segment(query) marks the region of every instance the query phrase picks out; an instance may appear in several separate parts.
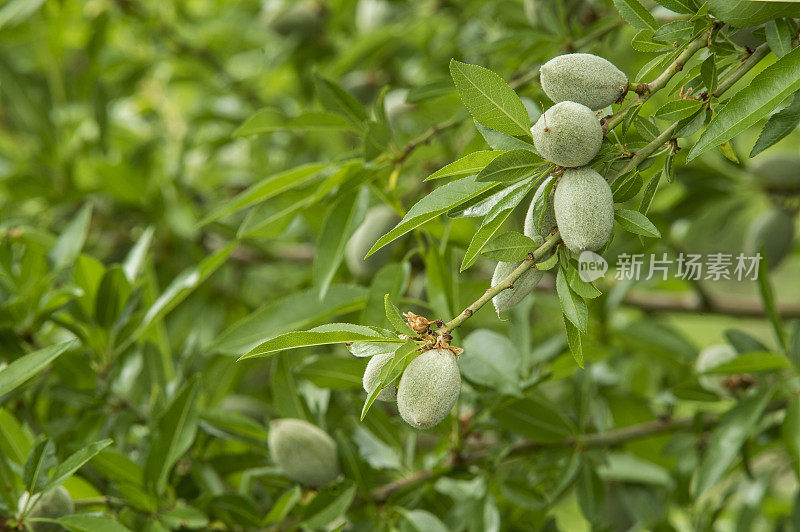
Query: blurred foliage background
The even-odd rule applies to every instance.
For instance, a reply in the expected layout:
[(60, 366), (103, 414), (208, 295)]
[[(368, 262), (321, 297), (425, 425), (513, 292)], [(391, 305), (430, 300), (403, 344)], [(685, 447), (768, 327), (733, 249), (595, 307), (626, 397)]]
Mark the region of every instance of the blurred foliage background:
[[(354, 187), (314, 196), (318, 183), (290, 187), (250, 210), (201, 223), (220, 204), (264, 178), (308, 163), (343, 164), (363, 155), (363, 140), (357, 132), (286, 126), (309, 111), (321, 111), (319, 78), (333, 80), (372, 112), (386, 114), (385, 143), (358, 168), (371, 205), (388, 204), (401, 214), (436, 186), (422, 179), (459, 156), (487, 147), (449, 80), (450, 58), (486, 66), (510, 82), (535, 121), (548, 101), (537, 82), (539, 65), (562, 52), (581, 51), (602, 54), (633, 78), (664, 51), (634, 51), (630, 43), (638, 30), (624, 23), (612, 2), (599, 0), (507, 1), (271, 0), (162, 2), (127, 0), (9, 0), (0, 7), (0, 366), (52, 347), (35, 377), (10, 391), (0, 386), (0, 480), (3, 484), (0, 529), (15, 529), (20, 493), (48, 484), (31, 476), (35, 464), (55, 466), (89, 448), (63, 481), (85, 520), (61, 523), (72, 530), (256, 529), (335, 528), (345, 521), (344, 530), (760, 530), (795, 529), (800, 415), (785, 406), (796, 402), (798, 359), (758, 372), (753, 390), (710, 392), (700, 386), (693, 366), (701, 348), (727, 342), (741, 353), (783, 352), (763, 311), (757, 282), (690, 283), (678, 280), (601, 284), (605, 295), (592, 302), (590, 333), (584, 339), (585, 370), (577, 367), (569, 353), (552, 279), (502, 320), (486, 309), (461, 329), (463, 392), (453, 416), (431, 432), (418, 433), (400, 421), (393, 406), (375, 405), (361, 423), (363, 359), (352, 357), (344, 347), (309, 348), (237, 363), (235, 358), (266, 337), (335, 320), (384, 326), (383, 295), (389, 291), (400, 308), (447, 320), (488, 288), (494, 262), (483, 257), (462, 274), (458, 268), (477, 225), (473, 217), (439, 218), (391, 246), (391, 260), (376, 274), (338, 268), (325, 298), (319, 299), (312, 267), (319, 235), (334, 200)], [(714, 150), (686, 165), (685, 150), (677, 153), (673, 183), (663, 181), (649, 214), (665, 238), (658, 240), (619, 235), (607, 254), (740, 251), (747, 225), (772, 201), (745, 157), (759, 132), (754, 127), (732, 141), (739, 163)], [(269, 420), (281, 417), (306, 418), (336, 437), (345, 479), (319, 491), (296, 487), (275, 468), (266, 447)], [(800, 256), (795, 251), (771, 272), (770, 280), (791, 354), (800, 359)], [(710, 443), (725, 448), (711, 489), (696, 497), (690, 485)], [(800, 136), (796, 130), (752, 161), (797, 152)], [(255, 136), (238, 128), (264, 107), (267, 124)], [(725, 411), (747, 434), (712, 431)], [(653, 431), (630, 439), (624, 429), (650, 423)], [(659, 24), (678, 16), (650, 2)], [(680, 86), (653, 97), (652, 110), (672, 97)], [(507, 225), (520, 228), (525, 208), (519, 207)], [(742, 86), (775, 58), (771, 56), (740, 82)], [(590, 437), (617, 430), (621, 441)], [(538, 411), (540, 426), (519, 414)], [(661, 168), (643, 169), (645, 182)]]

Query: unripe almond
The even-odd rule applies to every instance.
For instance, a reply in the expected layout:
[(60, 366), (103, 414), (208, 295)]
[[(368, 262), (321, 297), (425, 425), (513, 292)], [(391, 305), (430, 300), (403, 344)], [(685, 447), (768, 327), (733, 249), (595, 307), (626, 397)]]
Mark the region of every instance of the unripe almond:
[(626, 75), (610, 62), (603, 58), (592, 54), (582, 53), (573, 53), (555, 57), (540, 67), (540, 79), (543, 90), (553, 102), (573, 101), (584, 105), (595, 111), (608, 106), (620, 99), (628, 90), (629, 81)]
[(270, 422), (270, 430), (268, 438), (268, 448), (273, 459), (285, 476), (299, 483), (313, 487), (320, 487), (329, 483), (339, 475), (339, 467), (336, 443), (328, 434), (317, 427), (303, 420), (297, 419), (277, 419)]
[(536, 150), (545, 159), (557, 165), (565, 167), (577, 167), (586, 165), (596, 156), (602, 144), (603, 134), (601, 125), (593, 111), (584, 105), (569, 101), (563, 101), (553, 106), (542, 115), (531, 129)]
[(753, 255), (762, 250), (771, 268), (777, 267), (791, 251), (794, 238), (794, 221), (792, 216), (783, 209), (771, 208), (755, 218), (750, 225), (745, 240), (745, 251), (749, 254)]
[[(519, 304), (526, 296), (532, 292), (543, 276), (543, 272), (531, 267), (514, 282), (512, 288), (504, 290), (493, 297), (492, 301), (497, 312), (505, 311)], [(498, 262), (495, 269), (492, 279), (491, 284), (496, 285), (510, 275), (521, 263), (515, 262)]]
[[(364, 390), (369, 394), (374, 390), (378, 383), (378, 377), (383, 366), (388, 362), (393, 359), (393, 353), (373, 355), (366, 366), (362, 381)], [(390, 384), (377, 394), (376, 399), (381, 401), (392, 402), (396, 400), (397, 392), (397, 388), (394, 384)]]
[(566, 170), (558, 183), (554, 196), (554, 211), (561, 237), (567, 247), (577, 253), (587, 250), (595, 251), (603, 247), (608, 241), (612, 233), (614, 222), (614, 206), (612, 192), (608, 183), (599, 173), (588, 167)]
[[(737, 355), (736, 351), (730, 346), (726, 344), (719, 344), (710, 346), (703, 349), (700, 353), (695, 363), (695, 368), (698, 374), (705, 371), (734, 359)], [(724, 384), (724, 376), (720, 375), (699, 375), (698, 380), (702, 388), (715, 393), (724, 394), (726, 390)]]
[(459, 396), (461, 381), (456, 355), (448, 349), (433, 349), (424, 352), (411, 361), (405, 370), (398, 385), (397, 400), (399, 413), (406, 422), (418, 429), (427, 429), (440, 423), (448, 414)]
[(392, 253), (391, 247), (384, 247), (366, 259), (364, 257), (379, 238), (389, 231), (399, 220), (394, 210), (387, 206), (381, 205), (369, 209), (362, 224), (358, 227), (349, 240), (345, 248), (345, 261), (351, 273), (357, 277), (364, 278), (369, 277), (375, 273), (390, 260)]
[[(74, 513), (74, 503), (69, 493), (63, 486), (59, 486), (40, 495), (34, 495), (34, 501), (26, 518), (44, 518), (57, 519)], [(61, 526), (53, 523), (37, 522), (26, 522), (33, 532), (53, 532), (64, 529)], [(27, 492), (20, 499), (19, 503), (20, 511), (28, 503), (29, 495)]]

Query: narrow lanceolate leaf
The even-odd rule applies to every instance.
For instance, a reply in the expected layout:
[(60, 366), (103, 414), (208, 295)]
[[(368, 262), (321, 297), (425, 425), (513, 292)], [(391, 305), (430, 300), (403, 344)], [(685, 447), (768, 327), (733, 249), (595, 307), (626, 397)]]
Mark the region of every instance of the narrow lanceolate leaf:
[(800, 90), (794, 94), (793, 100), (790, 105), (775, 114), (767, 121), (750, 153), (751, 158), (773, 145), (795, 130), (800, 122)]
[(315, 77), (315, 89), (316, 95), (322, 105), (326, 110), (340, 115), (348, 120), (351, 124), (360, 129), (363, 123), (367, 118), (367, 114), (363, 106), (351, 95), (334, 82), (317, 74)]
[(716, 146), (732, 138), (752, 125), (778, 106), (786, 97), (800, 89), (800, 46), (796, 48), (762, 71), (745, 87), (735, 94), (721, 110), (714, 116), (706, 129), (689, 153), (689, 160), (694, 159), (709, 148)]
[(514, 149), (499, 156), (489, 163), (478, 175), (477, 179), (484, 182), (491, 181), (513, 181), (524, 177), (531, 174), (540, 166), (547, 162), (536, 154), (526, 149)]
[(412, 230), (467, 201), (480, 195), (498, 186), (498, 183), (481, 183), (476, 181), (474, 177), (468, 177), (444, 185), (437, 188), (410, 208), (398, 225), (377, 241), (367, 255), (371, 255), (387, 244)]
[(775, 19), (767, 22), (765, 28), (767, 42), (775, 55), (780, 58), (787, 54), (791, 49), (792, 31), (790, 26), (786, 19)]
[(488, 214), (484, 220), (480, 228), (476, 231), (471, 240), (461, 265), (460, 271), (464, 271), (472, 265), (477, 260), (488, 241), (492, 238), (504, 223), (513, 210), (509, 209), (503, 213), (490, 219)]
[(729, 361), (711, 368), (703, 372), (703, 374), (714, 374), (718, 375), (731, 374), (753, 373), (775, 371), (787, 368), (790, 366), (789, 362), (786, 357), (777, 354), (766, 352), (753, 352), (740, 355)]
[[(763, 308), (771, 323), (779, 346), (786, 349), (786, 343), (782, 320), (777, 311), (773, 289), (769, 279), (768, 269), (763, 258), (759, 264), (758, 279), (760, 294), (763, 304)], [(762, 258), (765, 254), (760, 250)]]
[(719, 481), (739, 454), (741, 448), (747, 438), (751, 436), (754, 428), (761, 416), (772, 394), (771, 389), (741, 401), (727, 412), (716, 429), (712, 433), (708, 447), (705, 452), (699, 467), (695, 481), (694, 490), (695, 497), (700, 495)]
[(55, 468), (51, 479), (45, 488), (45, 491), (59, 486), (77, 471), (81, 467), (95, 456), (101, 451), (112, 443), (112, 439), (105, 439), (88, 445), (73, 454)]
[(627, 231), (649, 237), (660, 238), (661, 234), (655, 226), (645, 215), (638, 211), (623, 209), (619, 209), (615, 211), (615, 220)]
[(697, 100), (685, 99), (681, 99), (668, 102), (659, 108), (655, 114), (656, 118), (670, 122), (674, 122), (691, 116), (701, 109), (703, 102)]
[(270, 176), (253, 185), (216, 208), (198, 224), (204, 225), (237, 211), (251, 206), (266, 200), (289, 189), (296, 188), (308, 183), (319, 177), (321, 173), (329, 165), (321, 163), (310, 163)]
[(503, 262), (511, 262), (523, 260), (539, 246), (530, 238), (520, 233), (513, 231), (508, 231), (495, 238), (484, 247), (483, 254), (488, 257)]
[(81, 513), (79, 514), (74, 514), (59, 518), (57, 522), (60, 526), (70, 532), (130, 532), (130, 529), (124, 526), (111, 517)]
[(91, 218), (92, 208), (90, 204), (86, 204), (67, 225), (48, 253), (48, 257), (55, 271), (71, 266), (78, 256), (85, 242), (89, 229)]
[(569, 286), (567, 277), (562, 268), (559, 268), (556, 280), (556, 286), (558, 295), (564, 315), (580, 332), (586, 334), (587, 330), (588, 316), (588, 308), (583, 298), (581, 297)]
[(564, 320), (569, 348), (578, 366), (582, 368), (584, 367), (584, 361), (582, 349), (582, 341), (581, 334), (577, 327), (568, 319), (564, 315)]
[(138, 277), (144, 266), (147, 255), (155, 230), (153, 226), (149, 226), (142, 234), (126, 256), (121, 265), (124, 273), (129, 282), (135, 281)]
[(358, 193), (344, 195), (332, 208), (325, 218), (317, 242), (316, 251), (312, 267), (312, 276), (314, 284), (318, 290), (319, 298), (323, 299), (329, 288), (336, 272), (344, 257), (344, 249), (347, 242), (364, 219), (369, 199), (368, 188), (364, 187)]
[(488, 164), (505, 152), (498, 150), (485, 150), (471, 153), (454, 162), (447, 165), (438, 170), (425, 179), (425, 181), (444, 178), (461, 177), (478, 174)]
[[(289, 349), (320, 345), (366, 341), (373, 343), (403, 343), (404, 341), (397, 338), (382, 335), (370, 328), (361, 326), (355, 326), (343, 327), (347, 324), (330, 324), (332, 325), (319, 327), (308, 331), (295, 331), (283, 334), (270, 339), (260, 344), (239, 358), (239, 360), (267, 355)], [(331, 328), (337, 325), (343, 326), (339, 329)]]
[(48, 438), (40, 441), (31, 451), (24, 465), (22, 479), (25, 485), (26, 490), (32, 494), (40, 492), (47, 485), (48, 481), (47, 471), (57, 464), (55, 453), (55, 446), (52, 440)]
[(640, 29), (650, 29), (654, 31), (658, 29), (659, 25), (651, 13), (641, 4), (639, 0), (614, 0), (614, 4), (624, 20), (633, 26)]
[(278, 131), (301, 131), (354, 129), (353, 125), (341, 115), (327, 112), (308, 112), (295, 117), (287, 117), (280, 111), (270, 108), (266, 108), (258, 111), (244, 122), (232, 135), (237, 136), (249, 136), (257, 134)]
[(490, 70), (480, 66), (463, 63), (451, 59), (450, 70), (455, 85), (464, 104), (475, 119), (482, 124), (488, 127), (512, 136), (530, 136), (530, 119), (522, 101), (504, 79)]
[(17, 359), (12, 362), (6, 367), (0, 370), (0, 403), (3, 396), (8, 393), (27, 380), (35, 375), (61, 354), (75, 342), (71, 340), (32, 352)]
[(672, 44), (683, 42), (691, 37), (693, 28), (693, 23), (685, 20), (678, 20), (665, 24), (655, 31), (653, 37), (654, 40)]
[(716, 61), (717, 57), (715, 53), (712, 53), (705, 59), (701, 65), (701, 77), (709, 95), (712, 94), (716, 91), (718, 79), (717, 76), (717, 72)]
[(697, 6), (695, 0), (656, 0), (657, 3), (676, 13), (685, 14), (694, 14), (697, 9)]
[(137, 331), (132, 337), (136, 338), (145, 331), (155, 321), (165, 315), (181, 302), (200, 284), (204, 281), (222, 265), (236, 246), (234, 242), (205, 258), (198, 266), (185, 270), (176, 277), (146, 312)]
[(155, 423), (154, 429), (144, 471), (147, 484), (156, 495), (164, 492), (168, 475), (173, 466), (191, 445), (195, 437), (198, 420), (197, 400), (199, 393), (200, 379), (198, 375), (187, 383), (174, 397)]
[(384, 301), (385, 313), (388, 320), (398, 333), (410, 336), (417, 336), (416, 332), (412, 330), (402, 315), (400, 311), (393, 303), (390, 299), (389, 294), (385, 294)]
[(645, 215), (646, 215), (649, 210), (657, 190), (663, 171), (655, 174), (650, 180), (646, 186), (641, 199), (640, 205), (638, 211)]

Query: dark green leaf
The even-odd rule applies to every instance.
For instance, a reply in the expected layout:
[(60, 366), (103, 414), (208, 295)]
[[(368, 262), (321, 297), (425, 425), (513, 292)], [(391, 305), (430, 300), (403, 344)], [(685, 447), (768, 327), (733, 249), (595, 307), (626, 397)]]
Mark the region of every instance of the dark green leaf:
[(622, 227), (630, 232), (650, 237), (660, 238), (661, 234), (658, 230), (646, 216), (640, 212), (626, 209), (617, 209), (615, 212), (615, 219)]
[(460, 159), (441, 168), (425, 179), (425, 181), (444, 178), (455, 177), (462, 177), (472, 175), (477, 175), (483, 168), (497, 157), (503, 153), (503, 151), (495, 150), (487, 150), (485, 151), (479, 151), (468, 154)]
[(614, 4), (624, 20), (633, 26), (640, 29), (649, 29), (655, 31), (660, 27), (651, 13), (637, 0), (614, 0)]
[(513, 231), (508, 231), (494, 238), (484, 247), (483, 254), (492, 259), (502, 262), (513, 262), (525, 259), (529, 253), (533, 252), (538, 246), (534, 240), (520, 233)]
[(790, 133), (795, 130), (800, 122), (800, 91), (795, 93), (791, 103), (785, 108), (771, 116), (765, 125), (760, 134), (749, 155), (751, 158), (780, 141)]

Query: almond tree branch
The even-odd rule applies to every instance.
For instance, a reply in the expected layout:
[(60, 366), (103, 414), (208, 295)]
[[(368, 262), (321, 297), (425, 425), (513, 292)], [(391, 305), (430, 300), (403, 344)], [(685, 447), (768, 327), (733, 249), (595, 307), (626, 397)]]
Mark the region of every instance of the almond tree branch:
[[(571, 447), (579, 450), (614, 447), (620, 446), (630, 442), (670, 433), (695, 431), (701, 433), (715, 427), (721, 419), (721, 415), (705, 414), (706, 415), (680, 418), (664, 418), (597, 433), (584, 434), (554, 443), (546, 443), (524, 440), (514, 443), (507, 452), (506, 457), (514, 457), (546, 449)], [(493, 449), (489, 448), (476, 451), (465, 455), (453, 456), (436, 468), (417, 471), (406, 477), (373, 489), (370, 494), (373, 501), (379, 503), (385, 502), (392, 494), (411, 485), (428, 480), (481, 461), (490, 457)], [(764, 412), (774, 412), (786, 408), (788, 401), (780, 400), (768, 405)]]
[(656, 79), (649, 83), (641, 83), (634, 86), (634, 90), (639, 94), (628, 106), (614, 114), (604, 117), (602, 123), (604, 132), (608, 132), (618, 126), (623, 121), (626, 114), (631, 107), (642, 104), (648, 100), (653, 94), (666, 87), (669, 82), (678, 72), (682, 71), (684, 67), (696, 52), (706, 47), (718, 30), (718, 26), (715, 26), (698, 36), (692, 41), (687, 46), (676, 58), (665, 71), (660, 74)]

